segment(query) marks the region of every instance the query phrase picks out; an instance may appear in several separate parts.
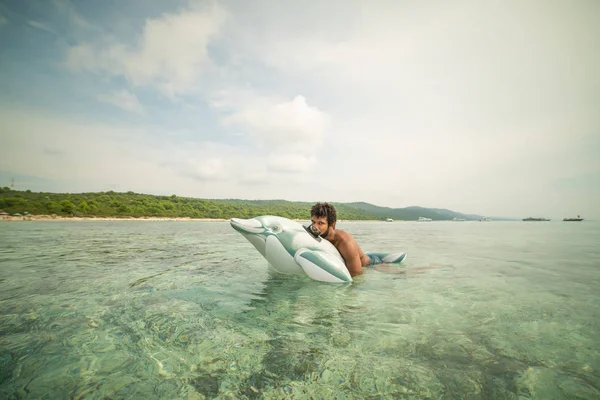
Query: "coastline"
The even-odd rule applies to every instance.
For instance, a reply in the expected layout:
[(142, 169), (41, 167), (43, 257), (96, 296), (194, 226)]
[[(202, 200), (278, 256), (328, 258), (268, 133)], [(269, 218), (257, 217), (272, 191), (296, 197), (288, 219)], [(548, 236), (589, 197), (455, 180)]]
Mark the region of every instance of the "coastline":
[[(24, 216), (4, 216), (0, 215), (0, 223), (5, 222), (32, 221), (69, 221), (74, 222), (97, 221), (178, 221), (201, 222), (229, 222), (231, 218), (202, 218), (180, 217), (129, 217), (97, 217), (93, 216), (89, 217), (72, 217), (52, 215), (33, 215), (29, 214)], [(350, 223), (373, 222), (377, 222), (389, 224), (389, 222), (381, 220), (344, 220), (338, 219), (337, 223)], [(418, 222), (412, 220), (395, 220), (394, 223), (401, 223)], [(293, 219), (294, 221), (304, 223), (310, 223), (310, 219)], [(439, 220), (434, 222), (457, 222), (450, 220)], [(476, 222), (475, 220), (466, 222)]]
[(68, 217), (62, 216), (40, 215), (26, 215), (28, 216), (12, 217), (0, 219), (0, 222), (29, 221), (106, 221), (187, 221), (210, 222), (228, 222), (230, 219), (216, 218), (202, 218), (180, 217), (138, 217), (140, 218), (132, 217)]
[[(72, 217), (52, 215), (33, 215), (29, 214), (24, 216), (11, 216), (0, 218), (0, 222), (37, 221), (69, 221), (74, 222), (97, 221), (174, 221), (207, 222), (229, 222), (230, 218), (202, 218), (180, 217), (94, 217)], [(337, 223), (368, 222), (386, 222), (379, 220), (338, 220)], [(310, 223), (310, 219), (292, 219), (297, 222), (306, 222)], [(405, 221), (395, 221), (398, 222), (407, 222)]]

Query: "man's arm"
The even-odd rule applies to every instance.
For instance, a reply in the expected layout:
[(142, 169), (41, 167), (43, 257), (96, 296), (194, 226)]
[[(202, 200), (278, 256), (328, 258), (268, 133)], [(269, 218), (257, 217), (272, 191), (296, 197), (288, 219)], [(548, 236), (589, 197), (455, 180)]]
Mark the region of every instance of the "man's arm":
[(352, 276), (362, 275), (363, 271), (362, 264), (359, 254), (358, 248), (356, 244), (349, 241), (345, 241), (342, 243), (340, 243), (338, 250), (344, 259), (348, 270)]

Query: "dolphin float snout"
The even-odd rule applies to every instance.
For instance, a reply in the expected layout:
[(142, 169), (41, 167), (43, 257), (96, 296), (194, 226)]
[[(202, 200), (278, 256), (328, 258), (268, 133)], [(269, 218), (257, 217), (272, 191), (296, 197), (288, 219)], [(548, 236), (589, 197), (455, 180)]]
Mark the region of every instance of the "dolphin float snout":
[(241, 233), (257, 234), (264, 233), (265, 230), (261, 222), (253, 218), (251, 219), (246, 219), (232, 218), (230, 221), (231, 226), (237, 231)]
[(254, 218), (246, 219), (232, 218), (230, 221), (231, 226), (243, 236), (266, 258), (266, 229), (260, 221)]

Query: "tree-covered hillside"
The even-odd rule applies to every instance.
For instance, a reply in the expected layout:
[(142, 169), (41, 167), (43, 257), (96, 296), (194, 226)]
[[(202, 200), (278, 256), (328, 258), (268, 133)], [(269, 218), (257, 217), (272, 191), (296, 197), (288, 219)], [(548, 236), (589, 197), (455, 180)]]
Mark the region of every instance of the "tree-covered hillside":
[[(169, 196), (160, 196), (130, 192), (122, 193), (118, 192), (62, 193), (44, 193), (12, 190), (6, 187), (0, 189), (0, 209), (10, 214), (24, 214), (93, 217), (179, 217), (202, 218), (248, 218), (259, 215), (277, 215), (294, 219), (309, 219), (312, 203), (277, 200), (208, 199), (191, 198), (173, 195)], [(401, 208), (391, 208), (381, 207), (366, 203), (334, 203), (338, 212), (338, 219), (347, 220), (383, 220), (390, 218), (401, 220), (415, 220), (421, 216), (439, 220), (450, 220), (455, 217), (466, 218), (464, 214), (456, 213), (452, 211), (421, 208), (417, 207)]]
[(482, 217), (478, 215), (464, 214), (445, 209), (430, 208), (426, 208), (414, 206), (403, 208), (395, 208), (381, 207), (367, 203), (361, 202), (354, 203), (347, 203), (348, 206), (362, 210), (366, 213), (374, 215), (382, 219), (389, 218), (401, 220), (416, 220), (420, 217), (430, 218), (434, 220), (451, 220), (455, 218), (463, 218), (469, 220), (477, 220)]

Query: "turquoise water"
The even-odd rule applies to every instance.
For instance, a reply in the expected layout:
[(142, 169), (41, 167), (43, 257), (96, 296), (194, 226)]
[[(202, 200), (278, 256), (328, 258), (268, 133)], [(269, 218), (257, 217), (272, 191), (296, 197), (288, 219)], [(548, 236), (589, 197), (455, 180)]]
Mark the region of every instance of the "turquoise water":
[(155, 399), (332, 398), (473, 399), (600, 399), (600, 224), (595, 222), (393, 222), (342, 222), (337, 226), (353, 233), (365, 251), (408, 251), (404, 275), (369, 270), (351, 285), (328, 284), (270, 273), (258, 252), (227, 223), (147, 221), (63, 222), (0, 222), (0, 399), (106, 399), (134, 398)]

